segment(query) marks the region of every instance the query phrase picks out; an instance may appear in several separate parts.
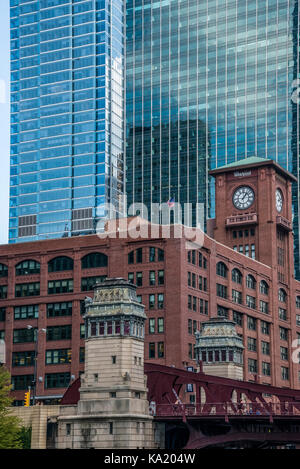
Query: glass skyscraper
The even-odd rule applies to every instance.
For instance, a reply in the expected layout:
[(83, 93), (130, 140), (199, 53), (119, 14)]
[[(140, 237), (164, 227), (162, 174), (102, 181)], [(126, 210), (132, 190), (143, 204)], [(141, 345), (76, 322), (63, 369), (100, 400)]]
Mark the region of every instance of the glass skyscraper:
[(11, 157), (9, 242), (17, 242), (90, 233), (95, 230), (96, 207), (110, 201), (113, 205), (113, 212), (123, 211), (120, 206), (124, 179), (123, 136), (124, 31), (124, 9), (122, 0), (40, 0), (36, 1), (20, 0), (10, 0), (11, 30)]
[[(299, 106), (292, 98), (295, 88), (300, 87), (298, 0), (126, 0), (126, 152), (127, 178), (126, 187), (129, 204), (143, 202), (148, 205), (153, 201), (166, 202), (172, 195), (177, 202), (204, 202), (206, 217), (214, 216), (213, 187), (207, 175), (207, 170), (250, 156), (272, 158), (299, 178)], [(299, 185), (293, 188), (296, 274), (299, 278)], [(294, 82), (299, 78), (299, 86)]]

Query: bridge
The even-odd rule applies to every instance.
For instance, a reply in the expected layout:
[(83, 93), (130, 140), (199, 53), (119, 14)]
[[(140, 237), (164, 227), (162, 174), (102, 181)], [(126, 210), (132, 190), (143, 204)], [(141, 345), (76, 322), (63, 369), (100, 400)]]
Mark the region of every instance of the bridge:
[[(300, 444), (300, 391), (249, 382), (235, 380), (209, 375), (202, 372), (193, 372), (181, 369), (145, 362), (144, 367), (147, 376), (148, 398), (150, 405), (150, 412), (156, 421), (165, 423), (166, 449), (194, 449), (220, 447), (270, 447)], [(68, 389), (62, 399), (61, 405), (76, 404), (79, 398), (80, 379), (77, 379)], [(194, 394), (194, 402), (190, 404), (189, 399), (190, 394)]]

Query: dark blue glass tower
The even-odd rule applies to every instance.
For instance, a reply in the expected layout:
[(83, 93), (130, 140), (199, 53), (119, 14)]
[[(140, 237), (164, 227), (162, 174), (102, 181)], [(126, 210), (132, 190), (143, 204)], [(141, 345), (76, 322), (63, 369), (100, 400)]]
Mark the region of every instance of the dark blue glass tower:
[[(207, 169), (224, 165), (253, 155), (273, 159), (299, 177), (299, 105), (291, 99), (296, 87), (300, 88), (299, 51), (299, 16), (297, 0), (163, 0), (159, 1), (141, 0), (126, 0), (126, 65), (126, 162), (128, 170), (126, 187), (129, 204), (143, 202), (149, 206), (152, 201), (165, 202), (171, 195), (179, 202), (205, 203), (205, 216), (214, 217), (213, 182), (208, 180)], [(296, 273), (299, 277), (299, 187), (296, 183), (293, 190)]]
[(11, 156), (10, 221), (9, 242), (16, 242), (90, 233), (95, 230), (96, 207), (109, 201), (113, 205), (112, 212), (118, 213), (123, 192), (123, 99), (124, 63), (123, 0), (40, 0), (36, 1), (20, 0), (11, 0)]

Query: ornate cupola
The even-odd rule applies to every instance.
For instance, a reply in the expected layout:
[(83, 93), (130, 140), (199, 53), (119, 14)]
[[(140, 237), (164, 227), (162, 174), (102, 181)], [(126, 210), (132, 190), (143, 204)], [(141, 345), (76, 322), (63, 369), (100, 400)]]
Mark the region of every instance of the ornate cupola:
[(203, 371), (207, 374), (241, 380), (243, 379), (243, 350), (244, 348), (242, 338), (237, 334), (234, 322), (223, 318), (213, 317), (209, 321), (201, 323), (201, 332), (196, 332), (196, 345), (195, 347), (197, 360), (202, 363)]
[[(81, 400), (94, 398), (99, 399), (119, 398), (124, 399), (130, 398), (132, 403), (134, 398), (141, 400), (146, 404), (146, 390), (144, 372), (144, 334), (146, 315), (144, 311), (144, 306), (137, 301), (136, 286), (121, 278), (109, 279), (94, 287), (94, 298), (85, 298), (86, 313), (84, 317), (86, 334), (85, 349), (85, 371), (81, 388)], [(137, 409), (137, 407), (133, 406), (132, 410)]]

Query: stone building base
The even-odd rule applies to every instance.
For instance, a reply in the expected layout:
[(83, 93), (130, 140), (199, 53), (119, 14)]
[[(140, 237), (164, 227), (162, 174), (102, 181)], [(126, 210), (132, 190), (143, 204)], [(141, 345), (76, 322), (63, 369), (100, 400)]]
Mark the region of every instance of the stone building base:
[(60, 410), (60, 414), (57, 419), (58, 431), (55, 446), (60, 449), (147, 449), (164, 448), (164, 424), (153, 423), (153, 418), (149, 416), (135, 414), (129, 415), (106, 414), (102, 416), (91, 412), (90, 415), (77, 415), (77, 406), (61, 406)]

